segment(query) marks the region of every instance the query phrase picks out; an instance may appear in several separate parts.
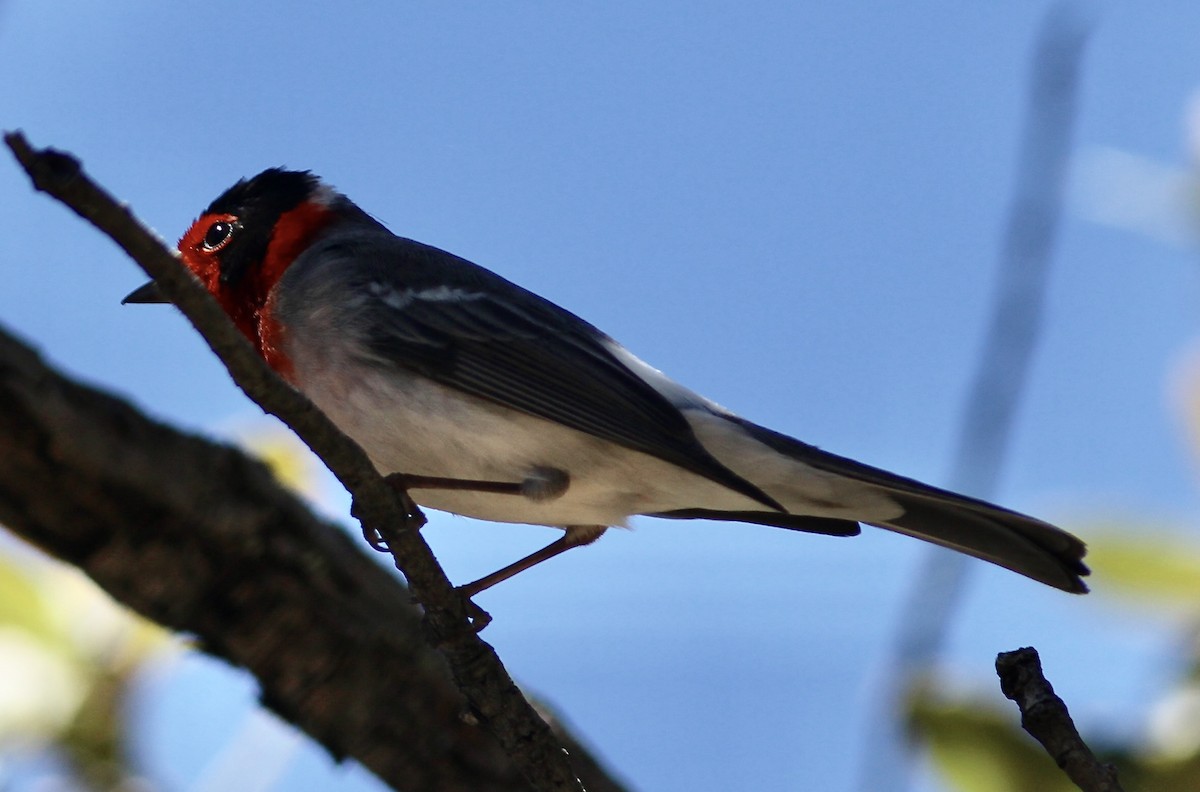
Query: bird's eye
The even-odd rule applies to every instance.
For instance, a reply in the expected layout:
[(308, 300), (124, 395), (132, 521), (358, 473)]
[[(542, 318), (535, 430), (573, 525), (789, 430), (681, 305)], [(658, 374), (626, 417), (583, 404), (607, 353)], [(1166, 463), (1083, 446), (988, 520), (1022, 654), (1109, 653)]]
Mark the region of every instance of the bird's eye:
[(202, 247), (209, 252), (215, 252), (221, 249), (230, 241), (235, 227), (233, 223), (222, 220), (214, 223), (209, 227), (202, 242)]

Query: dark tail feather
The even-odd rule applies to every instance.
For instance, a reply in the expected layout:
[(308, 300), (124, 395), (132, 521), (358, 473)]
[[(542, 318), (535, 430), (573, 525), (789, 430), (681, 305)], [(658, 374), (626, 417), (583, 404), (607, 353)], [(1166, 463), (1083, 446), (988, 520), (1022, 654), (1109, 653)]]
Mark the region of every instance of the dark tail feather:
[(1075, 537), (1047, 523), (979, 501), (963, 498), (935, 490), (928, 496), (892, 490), (888, 492), (904, 509), (904, 514), (880, 527), (929, 541), (996, 564), (1056, 588), (1073, 593), (1086, 593), (1088, 589), (1081, 577), (1090, 573), (1082, 559), (1086, 551), (1085, 545)]
[[(1073, 593), (1086, 593), (1088, 589), (1080, 577), (1090, 574), (1082, 560), (1087, 548), (1079, 539), (1049, 524), (986, 502), (940, 489), (824, 451), (736, 416), (725, 416), (741, 426), (759, 442), (805, 465), (859, 481), (884, 492), (904, 509), (904, 515), (878, 526), (883, 528), (926, 540), (996, 564), (1056, 588)], [(803, 527), (757, 519), (746, 521), (810, 530)]]

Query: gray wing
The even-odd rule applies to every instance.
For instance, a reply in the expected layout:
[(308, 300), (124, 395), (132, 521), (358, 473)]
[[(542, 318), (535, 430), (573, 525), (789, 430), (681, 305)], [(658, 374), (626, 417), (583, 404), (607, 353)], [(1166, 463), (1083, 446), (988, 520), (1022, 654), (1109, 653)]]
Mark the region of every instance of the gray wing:
[(376, 364), (408, 368), (445, 385), (531, 415), (550, 420), (628, 448), (657, 457), (722, 484), (775, 510), (784, 511), (776, 501), (714, 459), (695, 437), (685, 418), (673, 404), (629, 369), (609, 351), (610, 339), (584, 320), (482, 268), (444, 251), (410, 240), (373, 233), (355, 237), (335, 237), (310, 249), (288, 271), (304, 277), (305, 261), (338, 267), (338, 278), (321, 278), (322, 283), (345, 283), (362, 307), (353, 322)]

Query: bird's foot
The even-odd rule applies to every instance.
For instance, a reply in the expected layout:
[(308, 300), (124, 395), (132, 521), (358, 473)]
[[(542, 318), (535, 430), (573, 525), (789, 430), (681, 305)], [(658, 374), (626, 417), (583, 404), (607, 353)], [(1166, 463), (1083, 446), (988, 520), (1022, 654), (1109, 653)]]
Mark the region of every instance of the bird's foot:
[(387, 542), (378, 530), (363, 523), (362, 530), (364, 539), (372, 549), (377, 552), (386, 553), (390, 552), (390, 548)]

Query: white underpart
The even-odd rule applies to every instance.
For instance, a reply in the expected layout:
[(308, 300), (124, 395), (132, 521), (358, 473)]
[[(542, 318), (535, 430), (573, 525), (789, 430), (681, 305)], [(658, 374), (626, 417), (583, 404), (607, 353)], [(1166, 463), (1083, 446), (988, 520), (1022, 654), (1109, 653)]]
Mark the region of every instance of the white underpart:
[(571, 478), (567, 491), (558, 498), (538, 503), (523, 496), (440, 490), (412, 490), (413, 498), (423, 506), (487, 520), (559, 526), (576, 525), (624, 525), (629, 515), (695, 507), (740, 510), (763, 508), (758, 503), (709, 480), (648, 455), (636, 452), (559, 424), (513, 411), (414, 375), (353, 364), (350, 351), (326, 344), (319, 348), (302, 342), (290, 346), (298, 386), (345, 432), (360, 443), (381, 472), (519, 483), (541, 466), (565, 470)]

